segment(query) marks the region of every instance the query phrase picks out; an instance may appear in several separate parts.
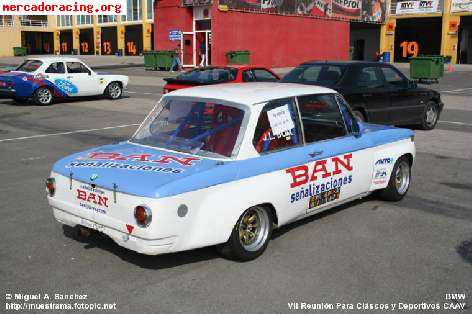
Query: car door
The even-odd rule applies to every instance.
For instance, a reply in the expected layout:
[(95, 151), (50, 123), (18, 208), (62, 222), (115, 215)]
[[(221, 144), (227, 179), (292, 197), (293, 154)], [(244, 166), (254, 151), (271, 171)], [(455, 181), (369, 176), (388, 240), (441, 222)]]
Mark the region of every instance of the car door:
[(253, 145), (255, 149), (260, 155), (257, 159), (257, 169), (263, 169), (269, 166), (269, 169), (277, 169), (276, 174), (263, 178), (264, 186), (259, 188), (259, 193), (269, 193), (264, 191), (268, 186), (270, 191), (277, 191), (274, 195), (273, 203), (278, 204), (284, 210), (279, 214), (282, 221), (290, 221), (304, 215), (306, 208), (303, 202), (299, 202), (296, 198), (297, 188), (290, 188), (291, 181), (291, 177), (286, 168), (296, 165), (304, 165), (307, 161), (307, 156), (304, 152), (299, 116), (296, 107), (296, 102), (295, 98), (284, 98), (282, 99), (273, 100), (265, 104), (259, 115), (253, 137)]
[(370, 65), (360, 65), (352, 68), (348, 76), (350, 76), (343, 81), (343, 90), (339, 90), (346, 98), (353, 110), (360, 111), (366, 120), (373, 123), (391, 123), (390, 110), (390, 102), (389, 89), (385, 84), (385, 83), (377, 66)]
[(295, 200), (300, 199), (302, 209), (308, 214), (319, 211), (328, 206), (333, 206), (338, 203), (352, 198), (369, 191), (372, 173), (372, 154), (369, 150), (370, 144), (368, 138), (361, 136), (359, 132), (357, 123), (340, 96), (335, 94), (316, 94), (297, 97), (298, 106), (305, 145), (306, 164), (287, 170), (292, 176), (291, 187), (303, 192), (303, 197), (295, 196)]
[(64, 85), (66, 73), (64, 63), (62, 62), (53, 62), (46, 68), (45, 73), (45, 78), (54, 84), (57, 89), (61, 92), (67, 95), (69, 90), (66, 85), (65, 87)]
[(71, 85), (71, 91), (70, 96), (87, 96), (94, 95), (98, 94), (99, 87), (99, 83), (96, 77), (90, 69), (81, 62), (66, 62), (66, 66), (67, 72), (66, 79)]
[(411, 85), (409, 80), (399, 71), (393, 67), (388, 65), (384, 65), (380, 67), (382, 75), (389, 89), (390, 99), (390, 115), (392, 123), (399, 124), (417, 121), (419, 116), (423, 113), (424, 107), (424, 103), (422, 102), (421, 95)]

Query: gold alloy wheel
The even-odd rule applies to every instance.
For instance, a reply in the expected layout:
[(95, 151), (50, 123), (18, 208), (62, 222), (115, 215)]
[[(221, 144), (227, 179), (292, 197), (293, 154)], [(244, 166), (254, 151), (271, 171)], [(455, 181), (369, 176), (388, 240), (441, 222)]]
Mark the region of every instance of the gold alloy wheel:
[(264, 245), (267, 240), (269, 232), (269, 227), (270, 221), (267, 212), (262, 208), (258, 207), (254, 207), (245, 211), (240, 221), (239, 226), (239, 239), (242, 246), (245, 250), (250, 251), (256, 251), (260, 249)]

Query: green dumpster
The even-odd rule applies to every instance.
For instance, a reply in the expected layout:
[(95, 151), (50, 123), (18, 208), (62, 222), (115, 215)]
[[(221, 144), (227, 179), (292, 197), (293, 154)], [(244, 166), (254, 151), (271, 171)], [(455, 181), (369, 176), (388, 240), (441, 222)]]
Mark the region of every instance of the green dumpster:
[(144, 62), (145, 70), (157, 70), (157, 51), (148, 51), (144, 52)]
[(16, 56), (26, 56), (27, 54), (27, 49), (23, 47), (13, 47), (13, 55)]
[(249, 64), (249, 58), (250, 52), (246, 50), (242, 50), (244, 51), (229, 51), (226, 53), (227, 61), (228, 64)]
[(156, 51), (156, 65), (159, 69), (170, 70), (172, 63), (173, 56), (177, 53), (176, 52), (171, 50), (164, 50), (160, 51)]
[(418, 56), (420, 57), (410, 58), (410, 75), (411, 79), (423, 81), (436, 81), (443, 76), (444, 72), (444, 56)]

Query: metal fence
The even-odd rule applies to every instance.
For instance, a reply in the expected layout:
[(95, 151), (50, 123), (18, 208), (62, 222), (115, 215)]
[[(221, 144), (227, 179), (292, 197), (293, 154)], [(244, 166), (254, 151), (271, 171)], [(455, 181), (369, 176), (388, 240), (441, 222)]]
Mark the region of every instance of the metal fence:
[(23, 26), (40, 27), (44, 27), (44, 28), (48, 27), (48, 21), (46, 20), (36, 20), (25, 18), (20, 18), (20, 25)]

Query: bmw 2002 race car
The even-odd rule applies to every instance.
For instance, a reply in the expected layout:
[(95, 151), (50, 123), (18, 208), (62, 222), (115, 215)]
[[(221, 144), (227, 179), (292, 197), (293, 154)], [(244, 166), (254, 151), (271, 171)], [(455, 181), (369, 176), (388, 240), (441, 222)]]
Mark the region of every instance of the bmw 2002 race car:
[(72, 226), (81, 226), (99, 231), (109, 236), (119, 245), (144, 254), (154, 255), (216, 245), (224, 255), (241, 260), (255, 259), (266, 249), (273, 229), (373, 192), (386, 200), (397, 201), (404, 197), (409, 188), (411, 169), (415, 155), (414, 134), (411, 130), (364, 123), (356, 120), (342, 96), (330, 89), (298, 84), (250, 83), (205, 86), (179, 90), (165, 95), (147, 117), (130, 140), (77, 153), (56, 162), (46, 183), (49, 203), (57, 221)]
[(45, 57), (41, 58), (26, 59), (16, 70), (0, 74), (0, 94), (5, 95), (19, 101), (24, 101), (30, 99), (38, 105), (49, 105), (57, 98), (84, 96), (104, 95), (112, 99), (117, 99), (121, 97), (123, 90), (128, 85), (128, 77), (123, 75), (103, 74), (96, 73), (80, 60), (76, 58), (60, 57)]

